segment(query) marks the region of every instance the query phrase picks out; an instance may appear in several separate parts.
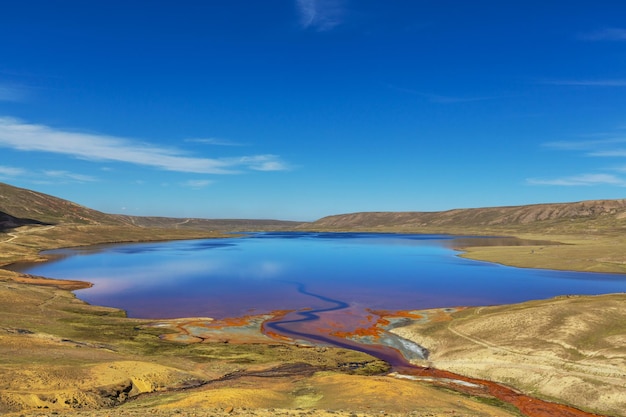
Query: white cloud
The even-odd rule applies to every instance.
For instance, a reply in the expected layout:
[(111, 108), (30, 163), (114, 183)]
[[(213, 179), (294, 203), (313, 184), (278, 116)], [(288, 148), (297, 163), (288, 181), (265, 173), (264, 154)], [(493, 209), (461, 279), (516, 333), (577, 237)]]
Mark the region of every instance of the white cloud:
[(0, 166), (0, 175), (5, 176), (14, 177), (19, 176), (25, 174), (25, 170), (19, 168), (7, 166)]
[(225, 139), (215, 138), (197, 138), (195, 139), (186, 139), (185, 142), (192, 142), (205, 144), (209, 145), (224, 146), (244, 146), (243, 144), (235, 142), (230, 141)]
[(86, 175), (79, 174), (73, 173), (67, 171), (59, 170), (48, 170), (43, 172), (44, 175), (51, 178), (61, 179), (68, 180), (66, 179), (82, 182), (90, 182), (97, 180), (93, 177)]
[(300, 24), (303, 29), (311, 28), (320, 31), (328, 31), (341, 24), (343, 19), (344, 9), (342, 0), (296, 0), (297, 8), (300, 15)]
[(315, 0), (297, 0), (297, 4), (301, 19), (300, 22), (303, 28), (307, 28), (313, 24), (316, 14), (316, 4)]
[[(620, 137), (603, 139), (576, 141), (555, 141), (542, 144), (544, 147), (551, 148), (556, 150), (578, 152), (588, 157), (614, 157), (621, 158), (626, 157), (626, 150), (620, 147), (626, 142), (626, 138)], [(585, 174), (574, 176), (566, 176), (553, 179), (540, 179), (534, 178), (525, 180), (528, 184), (535, 185), (576, 186), (610, 185), (623, 187), (626, 186), (626, 179), (610, 174), (603, 173), (599, 174)], [(600, 171), (611, 172), (626, 172), (626, 167), (623, 171), (620, 167), (609, 167), (605, 166), (596, 168)], [(599, 136), (605, 136), (604, 133)]]
[(581, 35), (580, 37), (582, 40), (595, 41), (626, 41), (626, 29), (618, 28), (606, 28), (601, 30), (600, 30)]
[(83, 182), (91, 182), (97, 180), (93, 177), (86, 175), (74, 173), (68, 171), (60, 170), (27, 171), (25, 169), (7, 166), (0, 166), (0, 176), (11, 177), (24, 177), (31, 180), (35, 179), (35, 182), (48, 184), (51, 183), (48, 179), (54, 179), (56, 182), (69, 180)]
[(423, 92), (407, 88), (399, 87), (392, 85), (388, 85), (389, 88), (393, 90), (418, 96), (422, 97), (433, 103), (444, 104), (449, 104), (473, 102), (492, 100), (502, 98), (498, 96), (455, 96), (441, 95)]
[(203, 188), (208, 186), (214, 183), (214, 181), (208, 180), (190, 180), (183, 183), (183, 186), (193, 188)]
[(276, 155), (259, 155), (255, 156), (249, 156), (237, 158), (233, 158), (234, 163), (238, 165), (243, 165), (247, 166), (250, 170), (265, 171), (279, 171), (288, 170), (289, 168), (286, 164), (279, 159)]
[(575, 86), (598, 87), (626, 87), (626, 79), (609, 79), (591, 80), (588, 79), (584, 80), (553, 80), (545, 81), (544, 84), (556, 85), (563, 86)]
[(532, 178), (526, 180), (528, 184), (535, 185), (568, 186), (592, 186), (601, 185), (626, 186), (626, 180), (625, 180), (614, 175), (606, 174), (581, 174), (583, 175), (565, 177), (553, 179), (538, 179)]
[(588, 153), (589, 156), (606, 157), (626, 157), (626, 150), (624, 149), (616, 149), (612, 150), (596, 151)]
[[(557, 141), (544, 143), (542, 146), (555, 149), (568, 150), (594, 151), (614, 145), (619, 144), (626, 143), (626, 138), (611, 138), (609, 139), (604, 139), (581, 141)], [(594, 156), (593, 152), (588, 155)]]
[(246, 156), (238, 158), (206, 158), (190, 156), (181, 150), (139, 142), (131, 139), (95, 134), (75, 132), (57, 129), (42, 125), (25, 123), (13, 118), (0, 117), (0, 146), (22, 151), (35, 151), (62, 154), (85, 160), (122, 162), (146, 166), (169, 171), (209, 174), (239, 174), (243, 168), (260, 170), (264, 167), (272, 167), (276, 170), (286, 169), (286, 165), (276, 155), (266, 155)]

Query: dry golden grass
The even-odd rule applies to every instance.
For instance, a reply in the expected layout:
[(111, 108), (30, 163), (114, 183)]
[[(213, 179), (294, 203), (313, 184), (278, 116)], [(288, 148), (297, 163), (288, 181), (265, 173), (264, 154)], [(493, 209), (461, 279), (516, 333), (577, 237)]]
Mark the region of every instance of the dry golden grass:
[[(474, 259), (526, 268), (533, 268), (626, 274), (626, 235), (612, 235), (552, 235), (548, 238), (558, 244), (550, 245), (488, 247), (475, 247), (463, 248), (465, 253), (460, 256)], [(534, 240), (541, 238), (546, 239), (546, 235), (526, 234), (515, 234), (519, 238)]]

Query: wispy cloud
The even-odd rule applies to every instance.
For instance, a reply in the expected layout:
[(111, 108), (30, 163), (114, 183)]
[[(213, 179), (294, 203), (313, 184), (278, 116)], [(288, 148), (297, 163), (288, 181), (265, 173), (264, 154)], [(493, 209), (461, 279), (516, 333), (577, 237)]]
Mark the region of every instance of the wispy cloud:
[(233, 165), (242, 165), (247, 167), (252, 170), (261, 171), (281, 171), (290, 169), (288, 165), (283, 162), (275, 155), (259, 155), (255, 156), (247, 156), (235, 158), (229, 158), (228, 161), (231, 161)]
[(592, 157), (593, 152), (598, 152), (602, 149), (613, 148), (614, 145), (626, 143), (626, 138), (610, 138), (608, 139), (602, 139), (582, 141), (557, 141), (544, 143), (542, 146), (549, 148), (564, 150), (572, 150), (589, 151)]
[[(543, 147), (559, 151), (570, 152), (576, 152), (588, 157), (613, 157), (622, 158), (626, 157), (626, 149), (623, 148), (623, 144), (626, 144), (626, 138), (622, 137), (575, 141), (556, 141), (544, 143)], [(571, 186), (615, 186), (626, 187), (626, 179), (619, 175), (611, 174), (605, 172), (626, 172), (626, 167), (623, 169), (618, 166), (609, 167), (605, 166), (596, 169), (604, 173), (588, 173), (570, 176), (565, 176), (549, 179), (530, 178), (525, 181), (529, 184), (534, 185)], [(592, 137), (597, 136), (606, 136), (606, 132), (599, 135), (591, 135)]]
[(42, 183), (50, 183), (53, 179), (55, 183), (71, 181), (74, 182), (90, 182), (97, 181), (97, 179), (91, 176), (69, 172), (64, 170), (50, 170), (30, 171), (20, 168), (8, 166), (0, 166), (0, 177), (8, 177), (15, 178), (20, 177), (27, 180)]
[(626, 29), (620, 28), (607, 28), (583, 34), (579, 36), (580, 39), (588, 41), (626, 41)]
[(612, 150), (607, 150), (595, 151), (591, 152), (588, 154), (589, 156), (604, 157), (626, 157), (626, 149), (614, 149)]
[(244, 146), (244, 144), (239, 143), (231, 141), (226, 139), (216, 138), (196, 138), (192, 139), (186, 139), (185, 142), (199, 143), (208, 145), (225, 146)]
[(206, 174), (236, 174), (246, 169), (257, 170), (284, 170), (288, 167), (277, 155), (257, 155), (234, 158), (212, 158), (196, 157), (178, 149), (159, 146), (130, 139), (89, 133), (81, 133), (53, 128), (43, 125), (25, 123), (14, 118), (0, 117), (0, 146), (17, 150), (57, 153), (85, 160), (130, 163), (170, 171)]
[(0, 176), (15, 177), (20, 176), (26, 173), (26, 171), (20, 168), (13, 167), (7, 166), (0, 166)]
[(182, 185), (186, 187), (199, 189), (200, 188), (204, 188), (214, 183), (214, 181), (210, 180), (191, 180), (184, 182)]
[(462, 103), (483, 101), (495, 99), (499, 97), (489, 96), (474, 96), (472, 97), (468, 96), (464, 97), (456, 96), (447, 96), (431, 94), (421, 94), (428, 99), (434, 103), (445, 104), (449, 104)]
[(329, 31), (342, 23), (344, 15), (344, 0), (296, 0), (297, 9), (300, 16), (300, 24), (303, 29), (314, 29), (318, 31)]
[(531, 178), (526, 180), (528, 184), (533, 185), (569, 186), (587, 186), (608, 185), (626, 187), (626, 179), (620, 178), (614, 175), (608, 174), (583, 174), (581, 175), (550, 179), (541, 179)]
[(459, 96), (441, 95), (429, 93), (424, 92), (406, 88), (399, 87), (392, 85), (387, 86), (392, 89), (397, 91), (414, 95), (422, 97), (433, 103), (444, 104), (449, 104), (462, 103), (483, 101), (488, 100), (493, 100), (501, 97), (495, 96)]
[(561, 86), (573, 86), (596, 87), (626, 87), (626, 79), (602, 79), (596, 80), (583, 79), (579, 80), (551, 80), (543, 81), (542, 84), (545, 84)]
[(42, 172), (46, 177), (58, 179), (63, 180), (71, 180), (81, 182), (90, 182), (97, 181), (97, 179), (91, 176), (69, 172), (70, 171), (58, 170), (47, 170)]
[(23, 86), (12, 84), (0, 83), (0, 101), (9, 102), (21, 102), (26, 101), (28, 95), (26, 90)]

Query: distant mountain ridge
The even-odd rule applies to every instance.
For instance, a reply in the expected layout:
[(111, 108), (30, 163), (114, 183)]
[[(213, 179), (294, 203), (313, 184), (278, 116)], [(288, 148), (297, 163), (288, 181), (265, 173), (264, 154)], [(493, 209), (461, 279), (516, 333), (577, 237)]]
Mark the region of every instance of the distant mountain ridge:
[(56, 197), (34, 191), (0, 183), (0, 231), (25, 225), (46, 225), (69, 224), (139, 227), (144, 228), (167, 228), (227, 231), (264, 230), (352, 230), (395, 231), (460, 231), (469, 230), (519, 228), (543, 230), (547, 227), (571, 228), (582, 222), (589, 228), (599, 226), (605, 229), (626, 229), (626, 199), (608, 200), (596, 200), (568, 203), (554, 203), (517, 206), (459, 209), (436, 212), (361, 212), (328, 216), (312, 222), (300, 222), (276, 220), (241, 219), (209, 219), (129, 216), (116, 214), (108, 214)]
[(300, 225), (301, 222), (274, 220), (240, 219), (206, 219), (132, 216), (115, 214), (109, 214), (85, 207), (70, 201), (42, 193), (22, 188), (16, 187), (0, 182), (0, 231), (26, 225), (43, 224), (47, 225), (70, 224), (108, 226), (125, 226), (130, 227), (153, 228), (202, 229), (227, 231), (258, 230), (282, 230)]
[(458, 227), (465, 228), (514, 226), (526, 226), (536, 223), (556, 223), (565, 221), (582, 220), (622, 220), (626, 226), (626, 198), (617, 200), (596, 200), (568, 203), (558, 203), (482, 208), (458, 209), (436, 212), (361, 212), (328, 216), (307, 225), (314, 228), (333, 229), (413, 229), (421, 227), (440, 228)]

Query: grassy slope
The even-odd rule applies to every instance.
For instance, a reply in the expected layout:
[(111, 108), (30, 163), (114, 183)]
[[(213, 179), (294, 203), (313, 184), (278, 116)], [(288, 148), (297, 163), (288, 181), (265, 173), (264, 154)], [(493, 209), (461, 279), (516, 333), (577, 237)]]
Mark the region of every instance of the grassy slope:
[(70, 223), (81, 224), (124, 225), (124, 222), (110, 215), (84, 207), (72, 202), (48, 195), (25, 189), (14, 187), (0, 182), (0, 212), (4, 213), (19, 219), (32, 220), (48, 224), (55, 224)]

